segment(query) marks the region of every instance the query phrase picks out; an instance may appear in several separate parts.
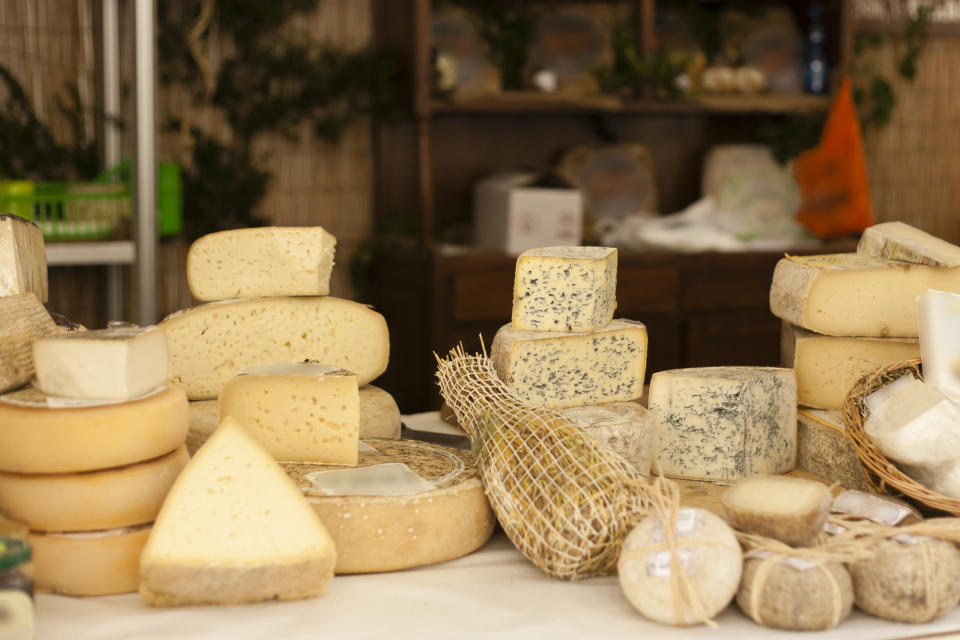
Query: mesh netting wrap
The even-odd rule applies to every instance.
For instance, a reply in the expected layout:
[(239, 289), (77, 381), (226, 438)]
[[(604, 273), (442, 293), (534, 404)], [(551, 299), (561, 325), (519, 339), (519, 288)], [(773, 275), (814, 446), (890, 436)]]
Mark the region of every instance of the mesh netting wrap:
[(466, 355), (461, 347), (438, 361), (437, 377), (443, 397), (470, 438), (478, 462), (485, 491), (502, 527), (519, 550), (541, 570), (554, 577), (572, 580), (609, 573), (615, 568), (625, 535), (646, 513), (650, 504), (649, 481), (620, 456), (605, 449), (556, 412), (527, 406), (499, 379), (490, 360), (484, 355)]

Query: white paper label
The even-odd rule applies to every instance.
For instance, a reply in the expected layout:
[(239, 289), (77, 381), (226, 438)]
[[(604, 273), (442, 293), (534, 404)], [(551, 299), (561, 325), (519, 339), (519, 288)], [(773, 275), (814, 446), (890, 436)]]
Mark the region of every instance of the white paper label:
[(385, 463), (358, 468), (330, 470), (313, 472), (305, 475), (317, 493), (329, 496), (393, 496), (412, 495), (434, 490), (436, 485), (420, 476), (403, 463)]
[[(649, 554), (647, 562), (647, 575), (651, 577), (669, 577), (671, 574), (671, 561), (672, 553), (668, 550)], [(681, 565), (688, 574), (692, 572), (694, 556), (694, 549), (680, 549), (676, 551), (678, 559)]]

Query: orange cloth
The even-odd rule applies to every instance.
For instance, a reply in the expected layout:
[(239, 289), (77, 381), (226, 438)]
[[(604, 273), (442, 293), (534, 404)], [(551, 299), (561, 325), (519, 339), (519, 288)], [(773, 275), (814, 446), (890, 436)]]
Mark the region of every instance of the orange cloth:
[(859, 232), (874, 224), (861, 133), (852, 96), (850, 77), (845, 77), (840, 90), (828, 116), (818, 146), (802, 153), (795, 161), (793, 173), (801, 192), (801, 203), (795, 218), (817, 236), (823, 238)]

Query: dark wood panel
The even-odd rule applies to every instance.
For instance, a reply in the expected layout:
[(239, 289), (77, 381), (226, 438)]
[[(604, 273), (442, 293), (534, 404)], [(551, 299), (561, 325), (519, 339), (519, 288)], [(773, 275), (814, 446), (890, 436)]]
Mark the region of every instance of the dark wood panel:
[(780, 320), (768, 313), (753, 311), (716, 312), (688, 320), (686, 324), (684, 367), (737, 365), (758, 366), (779, 366), (779, 344)]
[(655, 267), (633, 266), (625, 266), (621, 263), (618, 271), (616, 316), (642, 320), (645, 314), (671, 313), (677, 310), (678, 274), (676, 267), (663, 266)]
[(457, 274), (452, 277), (452, 300), (451, 317), (457, 322), (499, 320), (502, 324), (510, 321), (512, 314), (512, 306), (514, 275), (512, 264), (509, 271), (502, 270)]
[(706, 262), (694, 269), (689, 269), (685, 274), (681, 294), (683, 308), (690, 311), (706, 310), (755, 308), (762, 309), (768, 306), (768, 297), (774, 268), (779, 258), (765, 253), (763, 257), (750, 256), (746, 263), (736, 264), (725, 264), (718, 259), (716, 265)]

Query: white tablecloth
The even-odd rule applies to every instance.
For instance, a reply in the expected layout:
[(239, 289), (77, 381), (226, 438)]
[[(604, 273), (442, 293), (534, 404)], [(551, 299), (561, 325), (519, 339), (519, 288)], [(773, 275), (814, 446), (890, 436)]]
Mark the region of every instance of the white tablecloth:
[(607, 638), (653, 639), (688, 638), (732, 639), (825, 637), (863, 640), (901, 638), (960, 629), (960, 606), (944, 617), (927, 625), (894, 624), (856, 612), (835, 630), (816, 635), (778, 632), (752, 624), (733, 604), (719, 619), (718, 631), (704, 627), (679, 629), (648, 622), (622, 596), (615, 576), (572, 583), (548, 578), (525, 560), (499, 531), (480, 551), (455, 561), (401, 572), (335, 577), (327, 594), (317, 599), (286, 603), (271, 602), (244, 606), (155, 609), (143, 605), (136, 594), (86, 599), (47, 595), (37, 595), (37, 640), (137, 639), (172, 638), (214, 640), (268, 638), (288, 640), (312, 638), (383, 639), (541, 638), (553, 640)]

